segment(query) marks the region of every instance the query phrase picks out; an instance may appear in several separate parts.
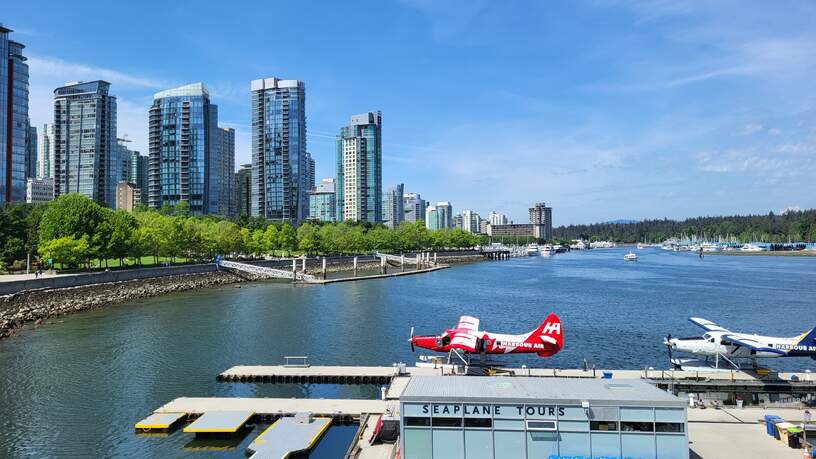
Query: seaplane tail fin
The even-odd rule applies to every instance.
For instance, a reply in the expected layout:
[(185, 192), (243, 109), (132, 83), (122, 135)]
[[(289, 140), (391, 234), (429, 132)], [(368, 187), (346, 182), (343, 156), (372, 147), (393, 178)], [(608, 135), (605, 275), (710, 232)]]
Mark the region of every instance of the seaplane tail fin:
[(542, 356), (549, 356), (561, 350), (563, 346), (563, 327), (559, 318), (556, 314), (550, 313), (544, 321), (530, 336), (531, 339), (540, 340), (549, 348), (545, 351), (538, 354)]
[(793, 339), (797, 339), (797, 345), (803, 345), (812, 346), (816, 345), (816, 327), (812, 329)]

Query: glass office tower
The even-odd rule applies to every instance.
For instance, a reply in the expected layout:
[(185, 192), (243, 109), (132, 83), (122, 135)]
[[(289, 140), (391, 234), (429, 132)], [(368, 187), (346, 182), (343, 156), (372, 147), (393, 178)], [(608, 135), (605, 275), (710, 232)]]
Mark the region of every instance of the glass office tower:
[(336, 190), (337, 220), (367, 221), (373, 223), (382, 222), (382, 162), (381, 129), (382, 118), (381, 111), (351, 116), (351, 124), (342, 128), (337, 138), (336, 157), (337, 186)]
[(187, 201), (191, 215), (217, 214), (218, 167), (217, 160), (218, 145), (217, 106), (210, 103), (208, 89), (200, 82), (155, 93), (149, 116), (149, 137), (148, 206), (159, 209), (166, 204), (172, 207), (183, 201)]
[(252, 107), (252, 148), (251, 207), (252, 215), (297, 224), (308, 216), (308, 187), (306, 146), (305, 87), (303, 82), (296, 80), (280, 80), (275, 77), (251, 81)]
[(28, 65), (23, 54), (24, 45), (8, 39), (8, 35), (11, 30), (0, 26), (0, 204), (16, 201), (24, 201), (26, 190), (26, 161), (28, 130), (28, 90), (29, 78)]
[(403, 199), (404, 191), (404, 184), (400, 183), (386, 191), (383, 195), (382, 201), (383, 211), (383, 222), (387, 227), (392, 228), (398, 227), (404, 219), (404, 203)]
[(53, 145), (54, 143), (53, 124), (44, 124), (41, 130), (37, 150), (37, 178), (52, 178), (54, 174), (53, 167)]
[(55, 90), (53, 156), (54, 161), (55, 197), (76, 191), (102, 204), (115, 208), (115, 191), (120, 172), (116, 158), (116, 98), (109, 95), (110, 83), (103, 81), (98, 81), (69, 83)]
[(147, 156), (143, 156), (137, 151), (132, 151), (130, 159), (129, 176), (128, 181), (136, 186), (140, 191), (140, 203), (147, 205), (148, 201), (148, 175), (149, 161)]

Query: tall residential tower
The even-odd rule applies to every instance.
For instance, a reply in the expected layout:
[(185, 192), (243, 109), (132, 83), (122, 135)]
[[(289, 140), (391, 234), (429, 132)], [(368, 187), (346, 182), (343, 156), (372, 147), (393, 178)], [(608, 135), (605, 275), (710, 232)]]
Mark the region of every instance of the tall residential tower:
[(296, 224), (308, 217), (308, 189), (306, 143), (305, 88), (304, 82), (296, 80), (280, 80), (274, 77), (251, 81), (252, 115), (252, 147), (251, 212), (253, 216)]
[(378, 223), (382, 221), (382, 118), (381, 111), (352, 115), (350, 124), (342, 128), (337, 138), (336, 153), (336, 166), (337, 180), (336, 191), (337, 219)]
[(13, 201), (24, 201), (26, 197), (26, 160), (29, 119), (28, 114), (29, 79), (29, 68), (23, 53), (24, 45), (8, 39), (8, 35), (11, 30), (0, 25), (0, 205)]
[(117, 147), (116, 136), (116, 97), (109, 95), (110, 83), (103, 81), (98, 81), (69, 83), (55, 90), (53, 136), (53, 150), (54, 192), (55, 196), (76, 192), (84, 195), (100, 203), (115, 207), (115, 190), (121, 171), (117, 169), (116, 152)]
[(191, 215), (218, 214), (217, 196), (219, 176), (217, 158), (218, 147), (217, 106), (210, 103), (209, 93), (205, 86), (200, 82), (156, 93), (149, 113), (149, 141), (148, 202), (150, 207), (160, 208), (166, 204), (172, 207), (183, 201), (187, 201)]

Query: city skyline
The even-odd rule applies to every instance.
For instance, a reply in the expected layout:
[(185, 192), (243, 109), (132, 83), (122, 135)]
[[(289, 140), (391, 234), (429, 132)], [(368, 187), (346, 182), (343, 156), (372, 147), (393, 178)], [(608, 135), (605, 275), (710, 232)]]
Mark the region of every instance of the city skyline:
[[(308, 142), (320, 177), (332, 175), (333, 139), (349, 114), (380, 106), (390, 122), (383, 139), (383, 183), (403, 183), (433, 200), (449, 200), (459, 208), (499, 211), (522, 222), (529, 202), (543, 199), (558, 206), (556, 225), (610, 220), (778, 212), (789, 206), (816, 207), (814, 184), (806, 178), (814, 170), (814, 109), (807, 79), (813, 66), (814, 33), (805, 27), (815, 6), (791, 1), (788, 8), (650, 4), (605, 1), (570, 5), (527, 5), (523, 8), (501, 8), (480, 2), (444, 4), (413, 2), (385, 4), (351, 21), (364, 21), (389, 31), (375, 50), (384, 62), (366, 69), (340, 69), (330, 38), (337, 30), (330, 21), (339, 6), (326, 4), (307, 12), (289, 11), (323, 34), (298, 39), (288, 48), (264, 49), (265, 30), (253, 21), (231, 34), (229, 23), (246, 21), (250, 7), (212, 14), (214, 5), (201, 5), (202, 22), (228, 26), (215, 49), (224, 53), (205, 52), (191, 31), (183, 33), (175, 46), (190, 53), (184, 62), (143, 52), (154, 41), (178, 33), (165, 26), (190, 10), (178, 6), (147, 28), (163, 31), (146, 43), (104, 27), (81, 27), (93, 18), (22, 4), (3, 19), (15, 40), (24, 44), (31, 75), (30, 125), (50, 124), (52, 90), (68, 81), (105, 79), (118, 99), (119, 134), (129, 134), (136, 150), (147, 152), (147, 109), (152, 92), (199, 80), (208, 85), (228, 127), (236, 128), (236, 165), (249, 161), (249, 80), (275, 74), (304, 81), (310, 89)], [(407, 89), (412, 81), (427, 90), (424, 97), (410, 96)], [(135, 21), (148, 14), (152, 6), (132, 6)], [(727, 16), (731, 19), (714, 32), (705, 28)], [(422, 173), (431, 166), (435, 174)]]

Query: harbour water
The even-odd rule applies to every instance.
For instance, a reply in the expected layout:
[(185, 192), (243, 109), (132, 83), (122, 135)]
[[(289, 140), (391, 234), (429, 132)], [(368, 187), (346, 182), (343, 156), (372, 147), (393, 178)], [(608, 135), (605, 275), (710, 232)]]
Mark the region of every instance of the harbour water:
[[(308, 355), (313, 364), (377, 365), (415, 361), (407, 342), (412, 325), (418, 333), (435, 333), (455, 324), (460, 314), (476, 315), (487, 330), (514, 333), (534, 329), (550, 311), (559, 314), (565, 326), (565, 349), (554, 358), (511, 357), (508, 364), (579, 368), (584, 358), (599, 368), (667, 368), (664, 335), (695, 336), (703, 332), (686, 321), (689, 316), (703, 316), (735, 331), (792, 336), (816, 326), (816, 257), (733, 257), (670, 253), (656, 249), (638, 250), (638, 262), (624, 262), (625, 249), (618, 248), (471, 264), (427, 274), (323, 286), (298, 286), (287, 283), (253, 283), (149, 299), (66, 317), (0, 342), (0, 457), (244, 457), (243, 450), (253, 434), (235, 449), (208, 452), (179, 431), (166, 438), (138, 437), (132, 424), (171, 399), (182, 396), (377, 397), (377, 387), (265, 385), (216, 383), (215, 375), (236, 364), (280, 364), (284, 355)], [(335, 457), (347, 446), (355, 427), (332, 428), (311, 457)], [(816, 370), (816, 362), (806, 358), (767, 362), (772, 369)]]

